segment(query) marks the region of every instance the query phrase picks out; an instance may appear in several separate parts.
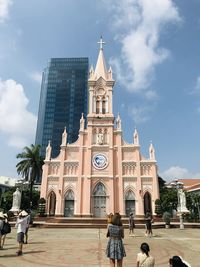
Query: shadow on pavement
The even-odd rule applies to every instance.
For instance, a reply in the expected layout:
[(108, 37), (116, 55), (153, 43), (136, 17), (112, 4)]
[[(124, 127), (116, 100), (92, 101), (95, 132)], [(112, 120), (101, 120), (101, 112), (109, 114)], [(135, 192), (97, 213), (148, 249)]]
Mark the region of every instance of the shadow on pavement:
[(47, 252), (45, 251), (27, 251), (22, 253), (24, 254), (20, 256), (17, 256), (16, 252), (15, 254), (12, 254), (0, 255), (0, 258), (4, 258), (15, 257), (20, 257), (27, 254), (42, 253)]

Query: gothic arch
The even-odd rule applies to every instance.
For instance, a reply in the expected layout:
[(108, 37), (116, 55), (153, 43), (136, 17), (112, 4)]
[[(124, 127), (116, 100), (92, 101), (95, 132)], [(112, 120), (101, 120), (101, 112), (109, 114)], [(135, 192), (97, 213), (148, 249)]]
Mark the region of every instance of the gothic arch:
[(74, 207), (75, 195), (74, 191), (70, 188), (67, 188), (69, 189), (65, 192), (64, 197), (64, 216), (67, 217), (73, 217), (74, 215)]
[(125, 193), (125, 210), (126, 216), (129, 216), (131, 212), (132, 213), (135, 215), (135, 193), (130, 187), (128, 188), (127, 189)]
[(124, 193), (125, 196), (128, 191), (133, 191), (134, 195), (136, 194), (136, 191), (134, 187), (129, 185), (125, 188)]
[(47, 204), (48, 208), (48, 213), (50, 216), (54, 216), (55, 215), (56, 205), (56, 192), (55, 194), (54, 190), (51, 190), (48, 195), (47, 199), (48, 201), (48, 206)]
[(108, 192), (108, 188), (107, 187), (102, 181), (103, 180), (98, 180), (93, 184), (92, 189), (92, 195), (94, 195), (94, 191), (98, 184), (102, 184), (104, 186), (105, 190), (105, 192)]
[(100, 181), (98, 181), (94, 186), (92, 192), (92, 212), (95, 218), (96, 217), (106, 217), (106, 202), (107, 196), (106, 198), (107, 192), (105, 185)]
[(75, 191), (76, 191), (73, 185), (70, 184), (66, 186), (63, 193), (64, 197), (69, 190), (73, 191), (75, 197)]

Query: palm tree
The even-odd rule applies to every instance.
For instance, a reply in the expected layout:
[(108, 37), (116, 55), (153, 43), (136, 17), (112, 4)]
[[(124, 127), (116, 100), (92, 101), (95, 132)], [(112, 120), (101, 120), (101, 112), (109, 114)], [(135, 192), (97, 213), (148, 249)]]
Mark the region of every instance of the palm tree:
[(16, 165), (17, 171), (17, 173), (22, 175), (23, 178), (27, 181), (29, 181), (30, 187), (30, 206), (31, 208), (32, 200), (32, 192), (34, 183), (36, 179), (36, 178), (41, 177), (42, 173), (42, 166), (44, 163), (43, 159), (40, 154), (40, 145), (34, 145), (32, 143), (30, 147), (24, 147), (22, 153), (17, 154), (16, 158), (21, 158), (22, 160)]

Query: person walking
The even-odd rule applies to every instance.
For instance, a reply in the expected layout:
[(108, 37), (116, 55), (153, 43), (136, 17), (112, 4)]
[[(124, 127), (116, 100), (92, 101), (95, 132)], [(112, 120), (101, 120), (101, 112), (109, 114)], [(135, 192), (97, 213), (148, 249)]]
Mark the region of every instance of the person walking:
[[(124, 245), (122, 240), (124, 237), (124, 230), (122, 224), (121, 217), (119, 213), (116, 213), (112, 216), (111, 223), (108, 227), (107, 233), (106, 237), (109, 237), (109, 239), (106, 250), (106, 254), (107, 256), (110, 260), (110, 267), (115, 267), (113, 266), (122, 267), (123, 265), (123, 259), (126, 255)], [(117, 265), (115, 265), (115, 263), (116, 261)]]
[(148, 244), (146, 243), (142, 243), (140, 247), (141, 252), (139, 254), (138, 252), (137, 259), (137, 267), (154, 267), (155, 263), (155, 259), (150, 254), (149, 256), (150, 249)]
[[(2, 237), (1, 244), (3, 250), (3, 248), (5, 243), (6, 235), (7, 234), (3, 234)], [(6, 213), (2, 215), (4, 215), (4, 222), (8, 222), (8, 215)]]
[(23, 243), (28, 244), (28, 233), (31, 219), (30, 213), (28, 213), (27, 218), (26, 216), (27, 222), (25, 236), (25, 242)]
[(129, 236), (134, 236), (135, 223), (133, 213), (130, 213), (129, 220)]
[(169, 259), (169, 263), (170, 267), (191, 267), (191, 265), (185, 261), (179, 256), (173, 256), (173, 257)]
[(146, 226), (146, 231), (145, 235), (149, 237), (152, 237), (153, 236), (152, 227), (152, 217), (150, 212), (147, 212), (145, 216)]
[(19, 244), (19, 251), (18, 249), (17, 254), (18, 256), (22, 255), (23, 249), (24, 240), (24, 236), (26, 232), (27, 224), (27, 219), (28, 213), (24, 210), (20, 212), (17, 219), (15, 227), (17, 227), (17, 240)]
[(5, 218), (3, 213), (1, 211), (0, 214), (0, 249), (3, 249), (2, 241), (3, 237), (2, 232), (1, 234), (1, 230), (3, 229), (4, 220)]

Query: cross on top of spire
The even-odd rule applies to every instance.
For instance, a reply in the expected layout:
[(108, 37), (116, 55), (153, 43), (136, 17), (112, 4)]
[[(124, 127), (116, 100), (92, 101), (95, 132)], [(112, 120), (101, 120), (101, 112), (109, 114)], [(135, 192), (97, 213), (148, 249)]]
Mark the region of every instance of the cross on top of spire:
[(97, 43), (100, 44), (100, 50), (103, 50), (103, 45), (107, 43), (103, 41), (102, 37), (101, 35), (100, 41)]

